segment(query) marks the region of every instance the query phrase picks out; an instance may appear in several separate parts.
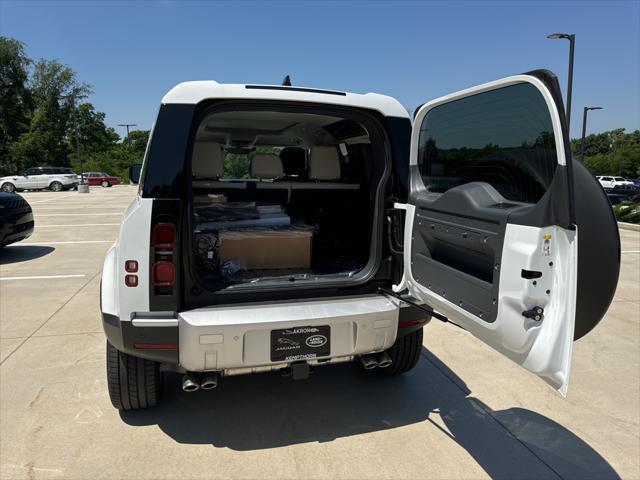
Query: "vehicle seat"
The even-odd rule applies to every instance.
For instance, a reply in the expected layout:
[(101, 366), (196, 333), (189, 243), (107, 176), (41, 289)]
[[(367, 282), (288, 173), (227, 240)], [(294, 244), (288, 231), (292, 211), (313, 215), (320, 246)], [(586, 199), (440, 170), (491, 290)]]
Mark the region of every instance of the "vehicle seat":
[(280, 151), (280, 157), (283, 165), (284, 175), (281, 180), (306, 181), (308, 178), (306, 167), (306, 153), (305, 149), (298, 147), (286, 147)]
[(283, 163), (280, 157), (274, 154), (265, 154), (257, 153), (252, 156), (251, 159), (250, 173), (252, 178), (267, 179), (275, 179), (280, 177), (284, 174)]
[(216, 193), (220, 194), (224, 194), (231, 200), (244, 200), (244, 195), (242, 192), (248, 187), (245, 181), (221, 181), (220, 179), (224, 174), (224, 170), (223, 153), (221, 144), (214, 142), (194, 142), (192, 158), (192, 185), (195, 193), (200, 194)]
[[(284, 173), (283, 163), (280, 157), (274, 154), (265, 154), (257, 153), (252, 156), (251, 160), (250, 171), (251, 177), (260, 179), (260, 181), (254, 183), (255, 190), (255, 200), (263, 202), (275, 202), (283, 204), (287, 204), (290, 197), (290, 186), (289, 182), (261, 181), (264, 180), (275, 180), (282, 177)], [(250, 187), (253, 184), (249, 183)]]
[(322, 181), (333, 181), (340, 180), (341, 176), (341, 169), (340, 160), (337, 149), (332, 146), (315, 146), (310, 149), (309, 167), (310, 171), (309, 176), (311, 180)]
[(192, 175), (194, 179), (201, 179), (216, 180), (223, 176), (224, 171), (222, 149), (220, 143), (210, 142), (195, 142), (192, 157)]

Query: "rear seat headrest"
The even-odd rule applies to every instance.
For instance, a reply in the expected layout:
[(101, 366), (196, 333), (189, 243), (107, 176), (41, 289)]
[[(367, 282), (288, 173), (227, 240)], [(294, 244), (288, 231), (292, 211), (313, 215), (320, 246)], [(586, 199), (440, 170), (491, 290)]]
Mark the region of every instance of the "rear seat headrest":
[(297, 177), (299, 179), (306, 179), (306, 150), (300, 147), (286, 147), (281, 150), (279, 155), (282, 161), (284, 173), (287, 176)]
[(282, 161), (278, 155), (272, 154), (261, 154), (259, 153), (252, 156), (251, 161), (250, 173), (253, 178), (258, 178), (273, 179), (281, 176), (284, 174)]
[(338, 180), (341, 176), (341, 166), (337, 148), (332, 146), (314, 146), (316, 147), (311, 147), (309, 160), (310, 168), (310, 179), (315, 180)]
[(210, 142), (195, 142), (192, 157), (192, 174), (193, 178), (202, 179), (217, 179), (223, 176), (224, 171), (222, 150), (220, 143)]

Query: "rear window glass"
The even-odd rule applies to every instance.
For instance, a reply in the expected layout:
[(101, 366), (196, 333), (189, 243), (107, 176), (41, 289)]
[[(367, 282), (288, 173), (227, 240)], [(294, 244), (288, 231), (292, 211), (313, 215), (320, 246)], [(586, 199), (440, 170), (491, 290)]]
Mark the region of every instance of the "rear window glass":
[(545, 100), (537, 88), (526, 82), (470, 96), (435, 107), (427, 113), (420, 127), (418, 161), (423, 181), (429, 192), (442, 193), (453, 187), (472, 182), (485, 182), (492, 185), (505, 199), (520, 202), (537, 203), (551, 183), (557, 166), (557, 156), (552, 121)]

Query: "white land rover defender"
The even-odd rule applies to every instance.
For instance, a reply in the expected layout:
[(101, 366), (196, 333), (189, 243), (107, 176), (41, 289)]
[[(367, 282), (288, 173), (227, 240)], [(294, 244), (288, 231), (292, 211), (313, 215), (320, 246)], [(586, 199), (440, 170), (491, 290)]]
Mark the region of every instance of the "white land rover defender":
[(127, 410), (155, 406), (160, 399), (161, 374), (168, 370), (183, 373), (183, 390), (213, 389), (224, 376), (275, 370), (301, 380), (316, 366), (357, 360), (373, 374), (396, 375), (414, 368), (422, 347), (423, 327), (432, 317), (456, 324), (566, 394), (573, 341), (591, 331), (604, 315), (615, 291), (619, 272), (620, 246), (616, 221), (598, 181), (571, 156), (558, 79), (543, 69), (502, 79), (428, 102), (418, 109), (413, 120), (395, 99), (371, 93), (363, 95), (289, 86), (221, 84), (209, 80), (176, 85), (163, 99), (141, 170), (131, 171), (139, 180), (139, 193), (124, 215), (118, 240), (105, 257), (101, 288), (101, 308), (107, 341), (108, 388), (114, 407)]

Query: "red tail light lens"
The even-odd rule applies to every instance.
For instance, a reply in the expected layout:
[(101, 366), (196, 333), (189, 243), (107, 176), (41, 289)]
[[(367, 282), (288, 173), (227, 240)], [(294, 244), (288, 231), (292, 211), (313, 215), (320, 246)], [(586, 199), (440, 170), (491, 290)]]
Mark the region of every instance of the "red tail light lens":
[(129, 260), (125, 261), (125, 271), (129, 273), (136, 273), (138, 270), (138, 262), (135, 260)]
[(136, 287), (138, 284), (138, 276), (136, 275), (126, 275), (125, 278), (125, 285), (129, 287)]
[(153, 264), (152, 272), (153, 284), (156, 286), (173, 286), (175, 283), (175, 266), (172, 262), (164, 261), (158, 261)]
[(176, 229), (174, 224), (166, 223), (159, 223), (155, 225), (153, 230), (152, 239), (153, 246), (157, 248), (173, 248), (175, 245), (176, 233)]

